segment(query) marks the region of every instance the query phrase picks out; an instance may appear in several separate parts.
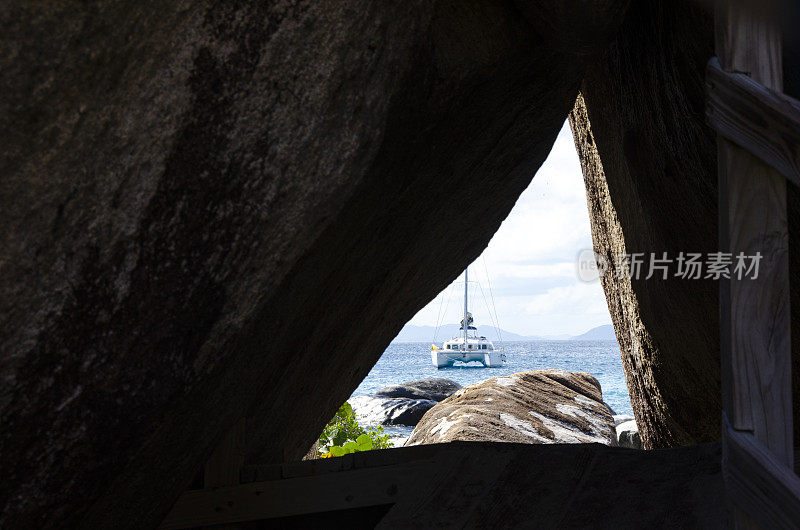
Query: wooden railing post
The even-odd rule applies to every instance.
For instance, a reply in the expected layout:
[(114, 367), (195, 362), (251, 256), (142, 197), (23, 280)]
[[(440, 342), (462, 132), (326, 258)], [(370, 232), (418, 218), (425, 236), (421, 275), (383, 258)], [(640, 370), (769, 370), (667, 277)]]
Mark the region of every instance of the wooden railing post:
[[(746, 256), (760, 256), (757, 278), (732, 276), (720, 285), (720, 313), (723, 401), (723, 471), (734, 512), (732, 516), (737, 527), (791, 527), (798, 501), (793, 464), (791, 364), (788, 244), (785, 177), (731, 139), (750, 131), (727, 130), (727, 137), (718, 134), (718, 160), (720, 205), (720, 251), (730, 253), (734, 261), (741, 252)], [(767, 89), (782, 93), (781, 38), (767, 13), (749, 13), (740, 2), (719, 4), (716, 15), (716, 44), (720, 67), (724, 72), (744, 74)], [(769, 491), (781, 487), (789, 506), (773, 506), (780, 496)], [(709, 122), (719, 130), (720, 120), (713, 115), (713, 104), (709, 110)]]
[(223, 439), (204, 466), (204, 488), (210, 488), (240, 484), (240, 472), (244, 463), (245, 441), (245, 421), (243, 417)]
[[(240, 476), (245, 457), (245, 445), (246, 441), (245, 434), (245, 418), (241, 418), (234, 427), (223, 439), (204, 466), (204, 488), (207, 490), (224, 487), (240, 485)], [(225, 530), (237, 528), (235, 524), (213, 525), (216, 530)]]

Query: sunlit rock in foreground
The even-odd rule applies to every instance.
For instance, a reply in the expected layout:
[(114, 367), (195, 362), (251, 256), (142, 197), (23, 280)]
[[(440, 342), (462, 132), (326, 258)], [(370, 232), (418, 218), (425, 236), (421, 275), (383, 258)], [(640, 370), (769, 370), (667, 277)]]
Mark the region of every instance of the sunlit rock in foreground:
[(473, 441), (495, 441), (525, 443), (599, 443), (611, 446), (617, 446), (615, 427), (610, 409), (602, 400), (602, 390), (596, 378), (586, 373), (573, 373), (562, 370), (538, 370), (494, 378), (463, 388), (431, 409), (418, 423), (406, 445), (426, 444), (458, 440)]

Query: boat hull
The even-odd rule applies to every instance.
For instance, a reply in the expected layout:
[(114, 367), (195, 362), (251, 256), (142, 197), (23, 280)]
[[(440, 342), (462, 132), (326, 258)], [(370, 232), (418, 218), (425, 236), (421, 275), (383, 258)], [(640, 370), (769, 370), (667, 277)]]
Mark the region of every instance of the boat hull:
[(503, 366), (503, 355), (501, 351), (473, 352), (458, 352), (456, 351), (448, 352), (437, 350), (431, 350), (431, 356), (433, 365), (438, 369), (452, 366), (458, 362), (465, 363), (475, 361), (479, 362), (489, 368), (499, 367)]

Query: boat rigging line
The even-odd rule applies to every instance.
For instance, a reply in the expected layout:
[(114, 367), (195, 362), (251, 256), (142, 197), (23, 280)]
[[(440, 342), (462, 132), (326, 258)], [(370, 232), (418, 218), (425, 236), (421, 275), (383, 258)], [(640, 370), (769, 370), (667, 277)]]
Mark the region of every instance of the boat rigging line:
[(487, 285), (490, 292), (490, 296), (492, 303), (492, 309), (494, 313), (494, 324), (497, 331), (498, 337), (500, 339), (501, 349), (505, 353), (504, 342), (502, 338), (502, 333), (499, 326), (499, 317), (497, 313), (491, 285), (491, 281), (488, 272), (488, 268), (486, 264), (485, 256), (481, 256), (483, 262), (487, 280)]

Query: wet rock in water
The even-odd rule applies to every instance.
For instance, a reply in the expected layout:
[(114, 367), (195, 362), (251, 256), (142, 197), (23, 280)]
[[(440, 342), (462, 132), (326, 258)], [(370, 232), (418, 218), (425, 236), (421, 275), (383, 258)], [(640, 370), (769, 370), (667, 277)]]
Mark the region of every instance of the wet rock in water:
[(390, 386), (384, 387), (375, 392), (374, 395), (395, 398), (409, 398), (429, 400), (438, 402), (444, 400), (458, 390), (463, 386), (454, 381), (442, 378), (428, 378)]
[(613, 418), (615, 427), (623, 423), (634, 420), (634, 417), (630, 415), (614, 415), (612, 416)]
[(355, 412), (364, 423), (374, 425), (394, 425), (415, 426), (427, 411), (434, 407), (438, 402), (446, 398), (462, 386), (451, 380), (440, 378), (429, 378), (385, 387), (380, 389), (373, 394), (353, 397), (349, 401)]
[(426, 412), (435, 406), (438, 402), (425, 399), (397, 398), (389, 398), (372, 395), (362, 395), (350, 399), (349, 401), (360, 421), (368, 425), (399, 425), (412, 426), (416, 425)]
[(405, 445), (414, 445), (447, 442), (456, 440), (528, 443), (599, 443), (611, 446), (617, 445), (614, 421), (609, 408), (602, 400), (602, 390), (596, 378), (586, 373), (574, 373), (561, 370), (538, 370), (494, 378), (463, 388), (431, 409), (419, 422)]
[(634, 449), (643, 449), (637, 424), (634, 420), (630, 420), (621, 423), (616, 426), (616, 430), (618, 443), (619, 446)]

